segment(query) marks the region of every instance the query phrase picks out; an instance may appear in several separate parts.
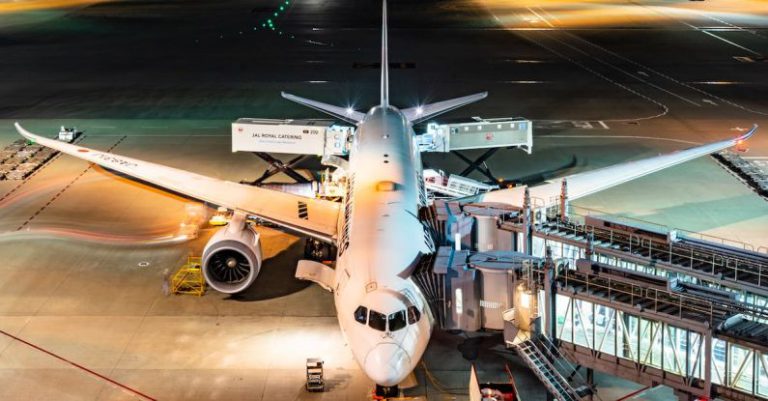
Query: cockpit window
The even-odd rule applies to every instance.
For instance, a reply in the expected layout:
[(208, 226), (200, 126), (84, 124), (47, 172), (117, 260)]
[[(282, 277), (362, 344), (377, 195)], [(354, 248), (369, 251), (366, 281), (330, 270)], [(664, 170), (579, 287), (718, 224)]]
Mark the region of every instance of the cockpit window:
[(410, 324), (414, 324), (420, 320), (421, 314), (417, 307), (415, 306), (410, 306), (407, 311), (408, 313), (408, 323)]
[(363, 306), (359, 306), (355, 311), (354, 313), (354, 317), (356, 321), (360, 323), (365, 325), (367, 322), (367, 318), (368, 312), (367, 308)]
[(381, 313), (377, 312), (373, 310), (370, 310), (368, 325), (372, 328), (381, 331), (386, 331), (387, 316)]
[(396, 331), (401, 329), (405, 327), (406, 325), (405, 311), (402, 310), (397, 312), (393, 313), (388, 316), (389, 331)]

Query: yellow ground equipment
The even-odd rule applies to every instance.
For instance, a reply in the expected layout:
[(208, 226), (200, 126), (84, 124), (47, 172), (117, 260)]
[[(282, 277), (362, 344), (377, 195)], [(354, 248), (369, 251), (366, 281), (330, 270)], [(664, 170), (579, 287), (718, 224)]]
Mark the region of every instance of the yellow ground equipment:
[(171, 293), (176, 295), (181, 294), (188, 294), (200, 296), (204, 295), (205, 289), (205, 282), (201, 267), (201, 257), (189, 257), (187, 262), (176, 271), (171, 278)]

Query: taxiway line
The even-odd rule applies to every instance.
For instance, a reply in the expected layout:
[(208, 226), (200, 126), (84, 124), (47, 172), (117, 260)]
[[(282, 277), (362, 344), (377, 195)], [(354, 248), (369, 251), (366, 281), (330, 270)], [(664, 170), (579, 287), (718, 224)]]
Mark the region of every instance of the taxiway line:
[(754, 55), (758, 56), (762, 56), (762, 54), (739, 44), (732, 41), (724, 38), (706, 30), (683, 21), (679, 21), (693, 29), (708, 35), (721, 41), (748, 52)]
[[(597, 62), (622, 73), (653, 88), (670, 95), (694, 106), (701, 107), (701, 105), (685, 97), (665, 88), (661, 87), (626, 70), (610, 62), (604, 60), (571, 44), (556, 38), (551, 38), (565, 46), (570, 48), (577, 52), (581, 53), (585, 56), (590, 58)], [(566, 32), (566, 34), (572, 35), (570, 34)]]
[(662, 117), (669, 113), (669, 107), (663, 103), (627, 86), (592, 68), (584, 63), (557, 50), (552, 47), (545, 44), (540, 40), (529, 35), (519, 32), (514, 32), (519, 36), (559, 57), (576, 65), (590, 73), (612, 84), (661, 108), (661, 112), (653, 115), (640, 117), (620, 119), (602, 119), (606, 121), (634, 121), (647, 120)]
[(747, 112), (765, 116), (768, 116), (767, 112), (752, 109), (737, 103), (688, 84), (672, 77), (655, 69), (623, 56), (617, 53), (597, 44), (572, 33), (568, 32), (569, 35), (589, 45), (601, 50), (629, 63), (653, 73), (670, 81), (704, 95), (720, 101), (729, 105)]

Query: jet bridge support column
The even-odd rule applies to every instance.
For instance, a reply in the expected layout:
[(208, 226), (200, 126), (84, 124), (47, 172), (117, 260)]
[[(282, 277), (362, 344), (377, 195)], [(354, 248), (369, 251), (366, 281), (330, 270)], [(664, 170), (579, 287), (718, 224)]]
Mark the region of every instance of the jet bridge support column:
[(567, 186), (567, 182), (566, 178), (563, 178), (562, 183), (560, 198), (560, 219), (562, 223), (566, 223), (568, 216), (568, 205)]
[(545, 270), (545, 275), (543, 284), (545, 293), (545, 311), (544, 315), (545, 319), (543, 323), (544, 333), (550, 339), (555, 340), (556, 328), (556, 301), (557, 289), (555, 283), (555, 278), (556, 274), (554, 262), (552, 258), (552, 250), (548, 245), (546, 249)]
[(711, 395), (712, 393), (711, 368), (712, 370), (712, 350), (713, 342), (712, 329), (705, 331), (703, 341), (704, 339), (704, 347), (703, 351), (704, 355), (704, 386), (703, 386), (705, 394)]
[(533, 249), (533, 231), (532, 226), (533, 226), (530, 194), (527, 186), (524, 193), (523, 214), (523, 230), (522, 234), (523, 238), (523, 252), (527, 255), (532, 255)]

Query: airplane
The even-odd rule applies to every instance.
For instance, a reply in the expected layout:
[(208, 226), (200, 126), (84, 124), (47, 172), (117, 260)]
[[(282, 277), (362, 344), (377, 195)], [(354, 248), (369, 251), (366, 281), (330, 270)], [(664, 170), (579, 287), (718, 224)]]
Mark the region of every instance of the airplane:
[[(399, 109), (389, 103), (387, 4), (382, 1), (380, 102), (365, 113), (283, 93), (284, 98), (355, 124), (357, 128), (349, 152), (346, 193), (341, 203), (301, 196), (213, 178), (174, 168), (47, 138), (29, 132), (17, 122), (15, 126), (19, 133), (30, 141), (174, 192), (235, 211), (231, 222), (213, 236), (203, 251), (202, 266), (206, 281), (213, 289), (230, 294), (241, 292), (250, 286), (258, 275), (262, 260), (259, 236), (247, 223), (248, 217), (255, 217), (337, 247), (335, 268), (310, 260), (299, 260), (295, 277), (313, 281), (333, 293), (340, 328), (359, 366), (378, 388), (394, 389), (417, 367), (431, 337), (434, 318), (424, 295), (411, 276), (422, 258), (435, 252), (435, 244), (426, 225), (419, 217), (419, 209), (427, 206), (420, 152), (415, 144), (414, 124), (487, 97), (485, 92), (420, 106)], [(756, 124), (750, 131), (736, 138), (719, 141), (668, 154), (620, 164), (557, 179), (538, 186), (501, 189), (480, 195), (478, 201), (504, 203), (522, 208), (526, 191), (533, 197), (544, 200), (544, 206), (553, 205), (560, 193), (562, 180), (567, 179), (569, 201), (573, 200), (666, 168), (737, 145), (752, 136), (757, 128)]]

